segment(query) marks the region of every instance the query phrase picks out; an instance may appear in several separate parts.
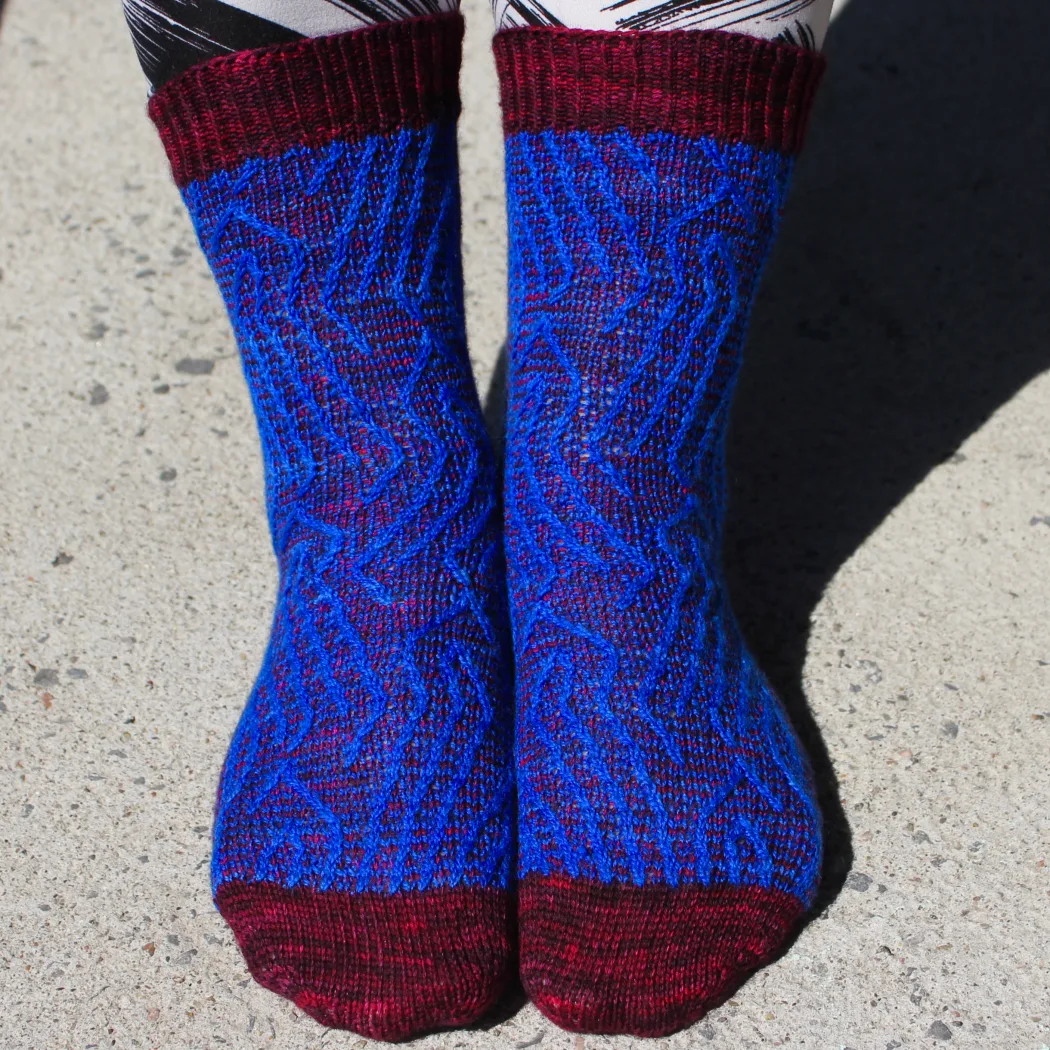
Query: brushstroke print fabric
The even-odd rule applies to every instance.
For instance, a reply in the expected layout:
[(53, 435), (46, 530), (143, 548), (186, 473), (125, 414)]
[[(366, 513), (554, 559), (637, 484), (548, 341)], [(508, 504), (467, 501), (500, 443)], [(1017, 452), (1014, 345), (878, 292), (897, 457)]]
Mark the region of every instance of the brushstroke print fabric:
[(609, 31), (618, 30), (722, 30), (782, 41), (811, 49), (820, 48), (830, 16), (831, 0), (491, 0), (498, 29), (533, 26), (552, 26)]
[(360, 27), (458, 10), (458, 0), (123, 0), (125, 14), (143, 70), (154, 91), (190, 67), (218, 56), (308, 38), (350, 31)]
[[(124, 10), (141, 65), (153, 92), (190, 67), (218, 56), (288, 42), (350, 31), (361, 27), (458, 10), (460, 0), (123, 0)], [(820, 48), (829, 21), (832, 0), (490, 0), (497, 30), (516, 27), (553, 26), (600, 30), (724, 30), (780, 41), (811, 49)]]

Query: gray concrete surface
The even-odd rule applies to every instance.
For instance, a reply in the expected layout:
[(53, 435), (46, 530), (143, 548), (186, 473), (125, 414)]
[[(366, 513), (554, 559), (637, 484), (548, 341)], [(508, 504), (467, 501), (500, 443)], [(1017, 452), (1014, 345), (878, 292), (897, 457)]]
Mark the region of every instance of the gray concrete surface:
[[(1045, 1050), (1050, 1042), (1050, 768), (1050, 641), (1046, 597), (1050, 558), (1050, 206), (1050, 127), (1041, 5), (852, 0), (829, 37), (832, 67), (756, 319), (734, 433), (730, 566), (739, 613), (815, 755), (831, 836), (823, 911), (782, 958), (670, 1047), (913, 1048), (939, 1046)], [(8, 0), (0, 32), (0, 568), (0, 1049), (361, 1047), (366, 1041), (326, 1030), (252, 983), (208, 895), (210, 809), (219, 765), (263, 648), (274, 590), (256, 437), (229, 327), (143, 111), (142, 86), (115, 0)], [(474, 0), (462, 138), (471, 337), (480, 381), (488, 390), (505, 329), (501, 155), (483, 0)], [(574, 1038), (547, 1024), (532, 1007), (514, 1004), (485, 1029), (429, 1036), (423, 1047), (630, 1048), (632, 1039)]]

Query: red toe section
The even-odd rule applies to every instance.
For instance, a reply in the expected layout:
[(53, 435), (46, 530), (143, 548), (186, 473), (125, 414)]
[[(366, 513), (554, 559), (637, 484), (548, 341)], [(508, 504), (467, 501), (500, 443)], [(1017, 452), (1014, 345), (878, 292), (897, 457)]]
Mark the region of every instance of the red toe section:
[(793, 895), (752, 887), (636, 887), (557, 877), (529, 877), (520, 885), (521, 977), (527, 993), (546, 1016), (569, 1031), (656, 1037), (683, 1029), (730, 995), (751, 972), (772, 959), (783, 945), (804, 910)]
[(235, 935), (252, 974), (262, 986), (290, 999), (325, 1026), (349, 1029), (374, 1039), (397, 1041), (437, 1028), (459, 1026), (476, 1021), (496, 1002), (511, 976), (514, 959), (513, 898), (504, 891), (484, 889), (444, 889), (388, 895), (290, 889), (271, 883), (223, 883), (216, 895), (216, 904)]

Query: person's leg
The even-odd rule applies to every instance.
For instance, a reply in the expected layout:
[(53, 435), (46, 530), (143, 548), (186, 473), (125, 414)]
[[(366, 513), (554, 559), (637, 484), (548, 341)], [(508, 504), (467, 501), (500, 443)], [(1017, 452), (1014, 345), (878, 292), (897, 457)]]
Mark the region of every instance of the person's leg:
[(258, 982), (296, 1002), (321, 1022), (386, 1040), (473, 1021), (495, 1001), (513, 969), (513, 794), (508, 634), (495, 472), (465, 347), (456, 134), (462, 20), (453, 12), (215, 58), (176, 75), (151, 96), (149, 108), (233, 323), (262, 438), (269, 516), (280, 576), (270, 644), (221, 774), (215, 820), (212, 878), (215, 898)]
[(813, 49), (821, 47), (829, 23), (833, 0), (620, 0), (614, 3), (607, 0), (541, 0), (491, 0), (498, 28), (549, 26), (610, 31), (619, 30), (722, 30), (786, 42)]
[(459, 10), (458, 0), (123, 0), (124, 10), (139, 59), (152, 90), (195, 65), (214, 57), (302, 39), (340, 33), (367, 26)]
[(815, 895), (821, 866), (821, 819), (808, 765), (781, 706), (745, 647), (731, 610), (721, 571), (726, 426), (751, 304), (772, 241), (824, 61), (815, 51), (735, 33), (604, 31), (538, 27), (503, 30), (494, 39), (504, 110), (510, 248), (510, 369), (505, 528), (516, 669), (521, 973), (526, 989), (545, 1015), (573, 1030), (658, 1036), (690, 1024), (781, 948)]

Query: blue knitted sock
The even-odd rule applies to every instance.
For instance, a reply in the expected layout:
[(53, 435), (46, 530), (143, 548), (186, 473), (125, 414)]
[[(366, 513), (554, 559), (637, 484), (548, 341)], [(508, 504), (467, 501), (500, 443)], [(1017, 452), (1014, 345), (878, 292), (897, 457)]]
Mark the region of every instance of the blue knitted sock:
[(547, 1016), (574, 1030), (658, 1035), (688, 1024), (779, 948), (815, 893), (821, 862), (821, 821), (806, 761), (776, 697), (745, 648), (726, 596), (720, 565), (724, 496), (724, 435), (751, 303), (775, 230), (822, 59), (789, 46), (720, 33), (609, 33), (526, 28), (496, 38), (504, 106), (511, 252), (511, 369), (505, 523), (517, 680), (521, 967), (526, 988)]
[(219, 789), (212, 874), (215, 897), (258, 981), (295, 1001), (323, 1023), (390, 1040), (475, 1019), (495, 1000), (511, 971), (512, 784), (508, 643), (494, 469), (465, 348), (455, 128), (461, 21), (452, 14), (215, 59), (172, 80), (149, 103), (196, 229), (231, 314), (258, 420), (265, 458), (268, 510), (281, 577), (272, 635), (260, 675), (229, 750)]

